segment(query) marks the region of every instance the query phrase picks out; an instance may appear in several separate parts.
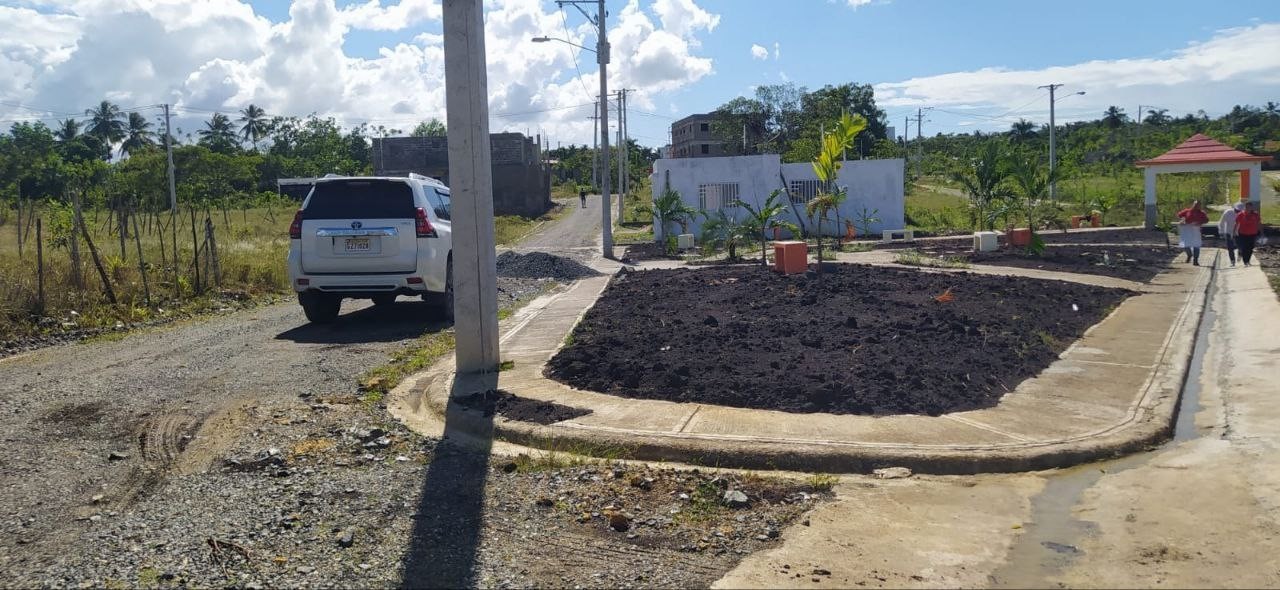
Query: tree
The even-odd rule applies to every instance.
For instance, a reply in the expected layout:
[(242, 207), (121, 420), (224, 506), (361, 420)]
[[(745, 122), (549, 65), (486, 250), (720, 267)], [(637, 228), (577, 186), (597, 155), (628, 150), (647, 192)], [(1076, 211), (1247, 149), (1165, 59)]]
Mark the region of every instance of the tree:
[(780, 189), (774, 189), (762, 205), (757, 208), (748, 203), (739, 200), (732, 203), (732, 205), (743, 209), (747, 214), (746, 218), (740, 222), (745, 231), (758, 238), (761, 249), (761, 266), (767, 266), (767, 241), (766, 232), (772, 227), (783, 227), (794, 233), (799, 232), (794, 224), (777, 219), (787, 208), (786, 204), (779, 202), (779, 198), (784, 192)]
[(1037, 136), (1035, 123), (1024, 119), (1020, 119), (1012, 124), (1009, 134), (1010, 139), (1015, 142), (1022, 142), (1032, 140)]
[(715, 248), (726, 247), (729, 260), (737, 260), (737, 246), (754, 238), (751, 228), (738, 222), (734, 216), (726, 214), (722, 209), (707, 216), (701, 228), (703, 243)]
[(151, 124), (144, 116), (137, 112), (129, 112), (127, 123), (126, 137), (120, 148), (122, 154), (132, 154), (146, 147), (155, 145), (155, 134), (150, 130)]
[(1061, 166), (1050, 171), (1041, 163), (1045, 160), (1038, 154), (1024, 154), (1020, 157), (1010, 158), (1008, 169), (1009, 177), (1025, 201), (1021, 204), (1026, 215), (1028, 227), (1033, 235), (1031, 248), (1043, 247), (1043, 242), (1036, 239), (1037, 215), (1050, 184), (1061, 179)]
[(1007, 176), (1007, 171), (1004, 154), (1000, 144), (995, 139), (988, 139), (978, 150), (976, 156), (971, 160), (970, 164), (952, 172), (950, 176), (968, 195), (978, 226), (991, 230), (994, 224), (994, 217), (989, 213), (997, 203), (1008, 196), (1009, 192), (1004, 182)]
[(673, 222), (678, 223), (684, 228), (701, 212), (686, 204), (679, 193), (673, 189), (667, 188), (649, 204), (643, 204), (638, 207), (637, 211), (655, 220), (654, 227), (655, 242), (660, 242), (665, 238), (667, 225)]
[(237, 137), (230, 119), (224, 114), (215, 112), (209, 121), (205, 122), (205, 129), (198, 130), (197, 134), (200, 138), (198, 144), (218, 153), (228, 153), (233, 152), (237, 144)]
[(811, 218), (816, 214), (818, 218), (817, 247), (817, 271), (820, 275), (823, 258), (822, 233), (822, 225), (831, 211), (836, 210), (847, 197), (847, 188), (835, 186), (839, 170), (842, 166), (841, 153), (852, 145), (857, 135), (867, 127), (867, 121), (860, 115), (850, 115), (846, 112), (839, 120), (832, 130), (826, 132), (822, 138), (822, 148), (812, 164), (821, 186), (818, 193), (806, 206), (806, 212)]
[(107, 149), (103, 159), (110, 160), (110, 147), (124, 139), (127, 135), (127, 129), (122, 111), (119, 106), (104, 99), (96, 108), (86, 110), (85, 114), (90, 118), (87, 133), (99, 139)]
[(1110, 106), (1104, 113), (1102, 120), (1105, 126), (1111, 129), (1116, 129), (1122, 126), (1128, 121), (1128, 117), (1124, 112), (1124, 110), (1116, 106)]
[(1172, 118), (1167, 115), (1168, 109), (1149, 109), (1143, 122), (1155, 126), (1162, 126), (1170, 123)]
[(57, 130), (54, 134), (59, 141), (66, 142), (74, 139), (80, 134), (81, 126), (79, 122), (72, 118), (68, 118), (60, 122)]
[(248, 142), (256, 149), (258, 142), (267, 135), (269, 121), (264, 110), (253, 104), (251, 104), (240, 111), (240, 116), (237, 121), (241, 123), (240, 132), (240, 136), (243, 140)]
[(410, 135), (414, 137), (442, 137), (447, 135), (447, 130), (445, 124), (438, 119), (433, 117), (429, 120), (420, 122), (412, 131)]

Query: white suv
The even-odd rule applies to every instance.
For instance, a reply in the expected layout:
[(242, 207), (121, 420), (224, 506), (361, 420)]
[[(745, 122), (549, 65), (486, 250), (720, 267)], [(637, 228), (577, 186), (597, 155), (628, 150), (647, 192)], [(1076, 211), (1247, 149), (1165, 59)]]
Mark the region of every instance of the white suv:
[(413, 174), (408, 177), (350, 177), (328, 176), (316, 182), (290, 225), (289, 278), (309, 321), (318, 323), (331, 322), (337, 317), (342, 298), (368, 298), (381, 307), (393, 304), (398, 295), (421, 296), (425, 301), (434, 302), (445, 320), (453, 319), (453, 292), (449, 188), (437, 180)]

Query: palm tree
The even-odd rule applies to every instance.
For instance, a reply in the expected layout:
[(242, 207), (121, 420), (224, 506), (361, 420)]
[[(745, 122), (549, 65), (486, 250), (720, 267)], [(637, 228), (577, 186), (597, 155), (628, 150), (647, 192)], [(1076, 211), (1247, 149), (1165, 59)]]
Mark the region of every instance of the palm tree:
[(1155, 126), (1162, 126), (1169, 123), (1171, 121), (1171, 117), (1167, 115), (1168, 109), (1149, 109), (1145, 118), (1145, 123)]
[(994, 140), (988, 140), (979, 150), (971, 166), (952, 172), (950, 176), (969, 196), (979, 226), (991, 229), (994, 224), (994, 217), (989, 213), (998, 202), (1008, 196), (1009, 192), (1004, 182), (1007, 176), (1004, 154), (999, 143)]
[(1061, 179), (1061, 167), (1048, 170), (1041, 165), (1042, 159), (1034, 155), (1027, 155), (1012, 161), (1008, 169), (1009, 177), (1018, 191), (1025, 200), (1024, 206), (1029, 228), (1034, 236), (1036, 227), (1035, 219), (1038, 204), (1047, 193), (1049, 186), (1054, 182)]
[(155, 145), (155, 134), (150, 130), (151, 124), (144, 116), (137, 112), (130, 112), (128, 118), (126, 137), (120, 148), (121, 154), (131, 154), (142, 148)]
[(665, 238), (667, 225), (673, 222), (679, 223), (683, 228), (687, 227), (688, 222), (693, 220), (701, 212), (686, 204), (678, 192), (669, 188), (661, 193), (651, 204), (640, 205), (637, 209), (639, 213), (647, 215), (655, 219), (654, 230), (655, 242), (660, 242)]
[(127, 135), (123, 112), (120, 107), (104, 99), (95, 109), (86, 109), (85, 113), (90, 119), (86, 133), (100, 139), (107, 148), (106, 159), (110, 159), (110, 146), (123, 140)]
[(793, 233), (798, 233), (798, 229), (794, 224), (776, 219), (788, 208), (787, 204), (779, 202), (779, 198), (783, 193), (783, 189), (774, 189), (762, 205), (757, 208), (743, 201), (735, 201), (730, 205), (742, 208), (747, 212), (747, 217), (739, 223), (743, 226), (743, 231), (758, 238), (761, 248), (761, 266), (767, 266), (767, 242), (766, 231), (772, 227), (781, 227), (787, 229)]
[(1113, 129), (1121, 127), (1128, 119), (1128, 117), (1121, 108), (1114, 106), (1110, 106), (1104, 113), (1102, 121), (1108, 128)]
[(72, 118), (68, 118), (60, 122), (58, 129), (54, 133), (55, 137), (61, 142), (65, 142), (73, 140), (80, 134), (81, 126), (79, 122)]
[(267, 135), (269, 121), (264, 110), (254, 104), (250, 104), (245, 108), (240, 111), (240, 118), (237, 120), (243, 124), (240, 129), (240, 135), (242, 139), (249, 142), (256, 148), (258, 142)]
[(701, 228), (703, 243), (716, 248), (723, 246), (727, 249), (728, 260), (737, 260), (737, 246), (754, 238), (751, 228), (739, 222), (732, 216), (721, 210), (708, 215)]
[(806, 204), (806, 214), (811, 217), (818, 215), (817, 229), (817, 273), (821, 273), (823, 257), (822, 234), (822, 225), (832, 210), (837, 210), (847, 197), (847, 190), (834, 186), (838, 173), (842, 166), (841, 153), (853, 145), (855, 138), (867, 125), (866, 119), (859, 115), (854, 116), (844, 113), (834, 128), (823, 136), (820, 150), (812, 165), (816, 175), (821, 184), (821, 189), (817, 195)]
[(232, 122), (226, 115), (215, 112), (211, 118), (205, 125), (205, 129), (198, 130), (197, 134), (200, 138), (199, 143), (216, 152), (229, 152), (236, 146), (237, 138)]
[(1016, 142), (1020, 142), (1036, 138), (1036, 129), (1035, 124), (1030, 121), (1023, 119), (1019, 119), (1016, 123), (1012, 124), (1009, 134), (1011, 139)]

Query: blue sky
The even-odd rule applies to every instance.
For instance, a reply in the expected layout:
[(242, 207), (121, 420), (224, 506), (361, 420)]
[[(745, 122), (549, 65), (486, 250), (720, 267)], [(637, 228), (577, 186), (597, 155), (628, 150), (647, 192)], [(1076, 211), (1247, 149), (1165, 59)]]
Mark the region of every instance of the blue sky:
[[(1048, 99), (1036, 85), (1065, 83), (1064, 95), (1083, 89), (1087, 95), (1065, 97), (1058, 106), (1059, 121), (1094, 117), (1112, 103), (1134, 113), (1140, 104), (1166, 108), (1176, 115), (1201, 109), (1216, 115), (1236, 104), (1280, 101), (1280, 24), (1271, 2), (1238, 0), (1151, 2), (1134, 0), (1057, 3), (1002, 0), (609, 0), (611, 36), (616, 46), (609, 84), (636, 89), (631, 129), (644, 144), (661, 145), (671, 118), (708, 110), (759, 85), (788, 81), (811, 88), (846, 82), (870, 82), (900, 134), (903, 115), (928, 106), (924, 133), (1003, 129), (1019, 117), (1047, 123)], [(189, 127), (214, 110), (233, 112), (252, 101), (273, 113), (331, 115), (346, 123), (405, 129), (430, 116), (444, 117), (440, 0), (208, 0), (198, 5), (181, 0), (0, 0), (0, 26), (11, 33), (0, 39), (0, 121), (75, 112), (105, 96), (126, 104), (171, 102)], [(553, 142), (590, 141), (590, 96), (597, 86), (593, 55), (577, 55), (569, 45), (529, 43), (531, 35), (549, 34), (593, 46), (594, 34), (582, 15), (568, 7), (563, 16), (551, 0), (491, 0), (487, 2), (492, 128), (547, 134)], [(121, 30), (146, 39), (123, 44)]]

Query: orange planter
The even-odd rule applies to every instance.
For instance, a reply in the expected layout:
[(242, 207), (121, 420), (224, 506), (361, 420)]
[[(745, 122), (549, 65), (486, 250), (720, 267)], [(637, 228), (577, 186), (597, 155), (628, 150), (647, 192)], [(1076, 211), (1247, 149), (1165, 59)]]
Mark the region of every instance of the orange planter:
[(1093, 215), (1090, 219), (1091, 227), (1097, 228), (1101, 226), (1101, 219), (1100, 215)]
[(775, 255), (775, 270), (787, 274), (795, 274), (807, 272), (807, 243), (800, 241), (779, 241), (774, 243)]
[(1010, 231), (1008, 235), (1009, 244), (1015, 246), (1028, 246), (1031, 242), (1031, 230), (1028, 228), (1018, 228)]
[(1078, 228), (1081, 226), (1084, 216), (1078, 215), (1073, 215), (1070, 219), (1070, 224), (1072, 228)]

